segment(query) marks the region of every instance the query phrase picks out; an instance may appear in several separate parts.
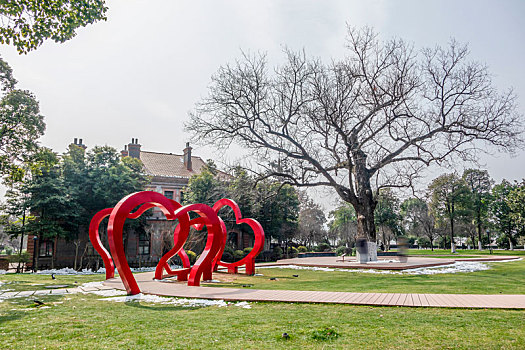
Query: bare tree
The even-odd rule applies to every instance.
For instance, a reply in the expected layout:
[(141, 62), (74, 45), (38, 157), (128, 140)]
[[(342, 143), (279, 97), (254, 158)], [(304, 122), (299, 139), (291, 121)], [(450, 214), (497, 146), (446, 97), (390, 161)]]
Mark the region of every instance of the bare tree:
[(512, 151), (520, 142), (521, 126), (513, 92), (500, 93), (493, 87), (487, 67), (479, 63), (468, 61), (468, 48), (452, 41), (447, 49), (439, 47), (417, 51), (398, 38), (381, 42), (370, 27), (360, 30), (348, 28), (348, 57), (325, 64), (317, 59), (307, 58), (305, 53), (285, 50), (286, 62), (272, 70), (268, 69), (265, 55), (244, 55), (240, 60), (220, 68), (212, 78), (208, 96), (201, 101), (190, 115), (191, 120), (186, 126), (197, 142), (227, 148), (233, 142), (249, 150), (264, 168), (263, 177), (276, 177), (281, 181), (297, 186), (330, 186), (345, 201), (352, 204), (357, 214), (359, 235), (375, 240), (374, 210), (376, 205), (375, 193), (382, 187), (409, 187), (423, 167), (452, 159), (473, 160), (480, 147), (491, 146), (504, 151)]

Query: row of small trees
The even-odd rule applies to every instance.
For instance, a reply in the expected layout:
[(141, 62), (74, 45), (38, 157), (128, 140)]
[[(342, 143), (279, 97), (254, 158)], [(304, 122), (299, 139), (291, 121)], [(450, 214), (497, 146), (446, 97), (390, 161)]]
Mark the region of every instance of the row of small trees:
[[(476, 246), (481, 249), (496, 239), (499, 246), (513, 249), (520, 237), (525, 235), (525, 181), (512, 183), (506, 180), (496, 185), (486, 170), (468, 169), (460, 176), (454, 173), (441, 175), (433, 180), (427, 188), (426, 194), (421, 198), (409, 198), (402, 201), (393, 191), (385, 189), (378, 193), (375, 217), (378, 241), (388, 251), (390, 241), (401, 234), (416, 237), (420, 246), (432, 248), (437, 244), (454, 249), (449, 243), (461, 241), (472, 247)], [(355, 213), (349, 205), (343, 205), (330, 213), (332, 219), (328, 236), (347, 244), (355, 241)]]
[(95, 147), (87, 152), (83, 147), (71, 144), (66, 153), (60, 155), (46, 148), (41, 148), (25, 166), (22, 173), (23, 177), (18, 179), (6, 178), (6, 182), (9, 186), (2, 209), (4, 230), (9, 235), (23, 238), (24, 234), (31, 233), (38, 237), (38, 243), (42, 240), (51, 240), (55, 250), (57, 240), (62, 237), (69, 241), (77, 242), (77, 256), (86, 250), (86, 245), (80, 247), (79, 237), (86, 236), (90, 220), (95, 213), (102, 209), (113, 206), (124, 196), (143, 189), (149, 179), (142, 174), (142, 164), (139, 160), (129, 157), (121, 158), (119, 153), (109, 146)]

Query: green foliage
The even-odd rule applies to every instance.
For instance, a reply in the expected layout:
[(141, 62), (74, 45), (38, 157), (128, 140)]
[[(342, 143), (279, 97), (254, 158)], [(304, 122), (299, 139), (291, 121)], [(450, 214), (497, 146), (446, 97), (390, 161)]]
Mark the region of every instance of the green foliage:
[(283, 251), (281, 247), (277, 246), (275, 246), (272, 251), (274, 260), (277, 260), (282, 258), (283, 256)]
[(192, 263), (192, 265), (196, 262), (197, 258), (197, 254), (194, 252), (190, 250), (187, 250), (186, 253), (189, 259), (191, 265)]
[(288, 247), (288, 253), (289, 257), (297, 257), (297, 256), (299, 252), (297, 248), (292, 246), (290, 247)]
[(30, 260), (29, 252), (25, 251), (20, 254), (14, 254), (9, 256), (9, 262), (12, 263), (19, 263), (17, 262), (24, 263), (28, 263)]
[(303, 246), (298, 246), (297, 248), (299, 253), (303, 253), (308, 252), (308, 251), (307, 247)]
[(244, 255), (248, 255), (253, 249), (252, 247), (247, 247), (243, 249), (243, 251)]
[(329, 213), (331, 220), (329, 224), (329, 230), (335, 235), (339, 238), (339, 241), (349, 244), (355, 241), (355, 236), (357, 232), (356, 227), (357, 221), (355, 209), (354, 210), (353, 206), (347, 203), (342, 203), (339, 207)]
[(29, 163), (38, 151), (37, 139), (44, 134), (45, 128), (44, 118), (40, 113), (38, 102), (33, 94), (28, 91), (24, 90), (15, 89), (17, 81), (12, 77), (12, 71), (7, 62), (0, 58), (0, 83), (2, 87), (3, 94), (0, 102), (0, 176), (4, 177), (8, 184), (16, 183), (22, 180), (26, 171), (23, 166), (25, 163)]
[(312, 339), (319, 341), (329, 341), (337, 339), (340, 335), (335, 329), (335, 328), (331, 326), (332, 327), (327, 327), (321, 328), (312, 332)]
[(236, 260), (236, 261), (241, 259), (244, 258), (245, 255), (243, 251), (241, 250), (235, 250), (233, 256), (234, 256), (234, 260)]
[[(209, 161), (207, 167), (198, 175), (192, 176), (184, 192), (184, 203), (202, 203), (212, 206), (218, 199), (227, 198), (234, 200), (239, 206), (243, 217), (250, 217), (259, 221), (263, 227), (266, 236), (282, 240), (292, 237), (296, 234), (299, 204), (296, 190), (290, 186), (268, 181), (260, 181), (257, 185), (254, 178), (248, 175), (246, 171), (238, 167), (234, 169), (234, 175), (230, 177), (224, 175), (220, 176), (217, 169)], [(229, 231), (234, 228), (251, 233), (251, 229), (244, 225), (238, 226), (235, 222), (231, 209), (223, 208), (220, 213)]]
[(58, 43), (64, 42), (74, 37), (77, 29), (100, 20), (106, 20), (105, 14), (107, 10), (104, 0), (88, 0), (78, 1), (50, 0), (46, 1), (32, 0), (17, 0), (13, 1), (2, 1), (0, 7), (1, 24), (0, 29), (0, 43), (15, 46), (19, 53), (27, 53), (41, 45), (44, 40), (50, 39)]
[(326, 243), (321, 243), (315, 247), (315, 251), (318, 252), (322, 252), (331, 251), (331, 248), (330, 244)]
[[(57, 154), (48, 149), (43, 148), (39, 151), (37, 161), (32, 165), (29, 177), (22, 183), (11, 186), (6, 194), (7, 202), (3, 209), (6, 214), (12, 217), (20, 218), (25, 211), (26, 215), (25, 226), (20, 224), (20, 220), (14, 221), (9, 227), (11, 234), (16, 235), (25, 232), (34, 232), (41, 238), (53, 238), (59, 236), (68, 239), (75, 239), (80, 232), (86, 232), (92, 216), (101, 209), (114, 206), (121, 198), (136, 191), (143, 190), (148, 178), (141, 174), (142, 166), (139, 160), (126, 158), (122, 159), (116, 150), (110, 147), (96, 147), (89, 151), (86, 156), (83, 148), (71, 144), (68, 151), (59, 158)], [(128, 224), (140, 229), (144, 223), (139, 219), (138, 223)], [(28, 216), (30, 211), (35, 217)]]
[(506, 180), (502, 180), (500, 184), (495, 185), (492, 189), (491, 194), (490, 206), (489, 206), (494, 222), (492, 229), (512, 240), (514, 236), (517, 232), (517, 228), (515, 220), (513, 220), (513, 212), (509, 204), (509, 195), (512, 199), (511, 193), (515, 190), (517, 186), (512, 184)]
[(233, 262), (234, 260), (234, 251), (230, 246), (226, 246), (223, 252), (223, 254), (221, 258), (222, 261), (229, 262)]
[(336, 253), (339, 257), (340, 256), (344, 254), (351, 255), (351, 248), (349, 248), (345, 246), (340, 246), (336, 248)]

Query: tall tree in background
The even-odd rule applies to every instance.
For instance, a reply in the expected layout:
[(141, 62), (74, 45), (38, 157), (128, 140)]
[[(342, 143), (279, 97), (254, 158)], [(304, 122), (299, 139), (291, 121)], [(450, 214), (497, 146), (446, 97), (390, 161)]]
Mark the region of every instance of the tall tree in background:
[(390, 189), (387, 188), (380, 191), (377, 197), (377, 205), (375, 209), (375, 224), (379, 229), (381, 242), (383, 242), (384, 250), (388, 251), (390, 248), (390, 240), (398, 236), (402, 233), (401, 221), (401, 217), (399, 213), (399, 200)]
[(354, 208), (350, 204), (346, 203), (342, 203), (339, 207), (329, 213), (329, 216), (331, 220), (329, 224), (329, 229), (338, 235), (340, 241), (348, 247), (350, 247), (355, 243), (357, 231), (357, 221), (356, 214)]
[(38, 151), (38, 138), (43, 135), (45, 129), (45, 125), (42, 114), (40, 115), (39, 105), (35, 97), (29, 91), (16, 89), (17, 82), (14, 78), (10, 67), (5, 61), (0, 58), (0, 82), (2, 89), (0, 104), (0, 176), (7, 181), (7, 185), (13, 184), (13, 182), (20, 181), (24, 176), (27, 164)]
[(447, 220), (448, 220), (451, 243), (451, 252), (455, 253), (454, 239), (455, 233), (455, 222), (465, 215), (465, 209), (468, 198), (468, 189), (462, 179), (454, 174), (444, 174), (433, 180), (428, 188), (431, 194), (431, 205), (435, 214), (440, 216)]
[(0, 43), (15, 46), (20, 54), (26, 53), (37, 48), (47, 39), (62, 43), (74, 37), (77, 29), (101, 20), (106, 20), (105, 14), (107, 10), (104, 0), (79, 0), (75, 1), (59, 0), (12, 0), (0, 2)]
[(521, 236), (525, 236), (525, 180), (522, 180), (522, 182), (518, 184), (512, 189), (508, 195), (507, 199), (507, 203), (511, 211), (510, 216), (514, 223), (515, 223), (517, 234)]
[(433, 216), (428, 205), (424, 200), (416, 198), (408, 198), (401, 205), (402, 216), (408, 227), (408, 231), (414, 235), (419, 236), (423, 236), (429, 239), (432, 251), (434, 246), (433, 244), (437, 237), (435, 218)]
[(356, 211), (359, 235), (375, 241), (376, 233), (374, 213), (377, 201), (373, 193), (380, 188), (410, 186), (423, 167), (451, 159), (473, 160), (477, 151), (492, 147), (504, 151), (511, 151), (520, 144), (521, 125), (512, 90), (501, 93), (494, 88), (486, 66), (469, 60), (467, 47), (452, 41), (447, 48), (437, 47), (418, 52), (399, 38), (381, 42), (370, 28), (359, 30), (348, 28), (348, 57), (325, 64), (300, 52), (285, 50), (286, 60), (280, 67), (269, 68), (264, 55), (255, 56), (245, 55), (233, 64), (221, 67), (212, 77), (208, 96), (197, 105), (186, 127), (192, 132), (196, 141), (226, 148), (233, 142), (243, 147), (264, 166), (263, 177), (276, 177), (279, 181), (296, 186), (328, 186), (334, 189), (343, 201), (350, 203)]
[(468, 169), (464, 171), (462, 178), (469, 190), (472, 197), (471, 200), (471, 206), (474, 216), (474, 222), (477, 228), (478, 240), (478, 249), (482, 251), (482, 230), (487, 221), (488, 207), (488, 199), (492, 185), (492, 181), (487, 171), (486, 170), (472, 169)]
[(326, 232), (324, 225), (326, 222), (326, 217), (320, 205), (316, 203), (308, 196), (306, 192), (300, 192), (299, 198), (300, 202), (300, 210), (298, 220), (298, 236), (296, 237), (302, 244), (310, 249), (313, 244), (321, 242), (326, 236)]
[(513, 250), (514, 245), (516, 238), (517, 229), (515, 220), (513, 218), (513, 213), (511, 208), (509, 205), (509, 195), (517, 186), (504, 179), (500, 184), (496, 184), (492, 189), (491, 194), (490, 210), (493, 220), (494, 220), (492, 229), (501, 234), (501, 238), (507, 238), (510, 250)]

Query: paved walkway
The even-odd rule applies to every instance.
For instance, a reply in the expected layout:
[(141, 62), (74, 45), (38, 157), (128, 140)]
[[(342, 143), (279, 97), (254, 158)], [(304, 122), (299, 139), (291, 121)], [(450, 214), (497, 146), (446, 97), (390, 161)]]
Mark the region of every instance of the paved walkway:
[[(325, 303), (363, 305), (394, 306), (425, 307), (474, 308), (500, 308), (525, 309), (525, 295), (484, 295), (462, 294), (413, 294), (391, 293), (360, 293), (286, 290), (267, 290), (245, 289), (210, 287), (190, 287), (181, 282), (162, 282), (153, 280), (153, 272), (134, 274), (143, 293), (160, 295), (165, 296), (224, 300), (229, 301), (255, 301), (278, 302), (309, 303)], [(125, 288), (118, 277), (104, 282), (105, 286), (122, 290)]]
[(272, 263), (264, 263), (258, 264), (255, 266), (268, 266), (289, 265), (306, 266), (336, 268), (361, 269), (396, 270), (404, 270), (425, 267), (443, 266), (452, 264), (458, 261), (478, 261), (476, 262), (502, 261), (518, 259), (518, 256), (475, 256), (469, 257), (461, 256), (457, 256), (446, 258), (440, 258), (415, 256), (409, 256), (406, 261), (401, 262), (397, 256), (385, 257), (378, 257), (377, 261), (364, 264), (358, 263), (355, 257), (348, 257), (343, 260), (341, 256), (331, 256), (327, 257), (316, 257), (300, 258), (282, 259)]

